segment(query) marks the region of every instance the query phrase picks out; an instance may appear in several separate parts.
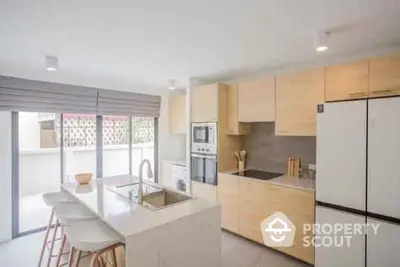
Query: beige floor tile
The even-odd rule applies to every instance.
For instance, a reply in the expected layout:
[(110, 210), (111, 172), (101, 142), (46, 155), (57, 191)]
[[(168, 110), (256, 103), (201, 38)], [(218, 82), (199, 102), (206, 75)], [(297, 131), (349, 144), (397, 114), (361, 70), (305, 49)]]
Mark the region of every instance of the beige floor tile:
[[(223, 267), (302, 267), (309, 266), (298, 261), (260, 245), (224, 231), (223, 231), (221, 236), (222, 244), (222, 253)], [(8, 267), (36, 267), (41, 244), (44, 234), (43, 232), (19, 238), (6, 243), (0, 244), (0, 254), (1, 266)], [(80, 267), (88, 267), (88, 263), (89, 257), (83, 261)], [(47, 252), (44, 257), (47, 258)]]

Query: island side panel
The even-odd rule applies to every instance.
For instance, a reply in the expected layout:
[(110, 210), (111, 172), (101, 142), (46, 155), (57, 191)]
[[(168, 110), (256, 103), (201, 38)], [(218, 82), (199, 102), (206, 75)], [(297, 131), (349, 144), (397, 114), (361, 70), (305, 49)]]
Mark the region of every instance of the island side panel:
[(126, 239), (126, 267), (205, 267), (221, 267), (222, 263), (221, 254), (221, 209), (219, 204), (208, 209), (152, 229), (132, 236)]

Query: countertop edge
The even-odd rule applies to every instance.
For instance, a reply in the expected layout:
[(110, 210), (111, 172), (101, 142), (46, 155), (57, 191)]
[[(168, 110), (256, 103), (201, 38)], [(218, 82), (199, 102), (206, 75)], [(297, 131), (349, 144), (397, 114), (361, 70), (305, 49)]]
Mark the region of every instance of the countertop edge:
[[(286, 175), (279, 176), (270, 180), (262, 180), (254, 178), (242, 176), (240, 175), (236, 175), (236, 176), (256, 182), (262, 183), (266, 183), (285, 187), (302, 190), (310, 192), (315, 192), (315, 180), (311, 180), (308, 178), (303, 178), (289, 177)], [(310, 181), (310, 183), (314, 183), (314, 184), (313, 188), (304, 187), (300, 185), (296, 185), (285, 183), (278, 180), (280, 179), (306, 179)], [(233, 173), (240, 171), (238, 170), (228, 170), (230, 171), (225, 171), (219, 172), (217, 173), (225, 174), (234, 175)]]

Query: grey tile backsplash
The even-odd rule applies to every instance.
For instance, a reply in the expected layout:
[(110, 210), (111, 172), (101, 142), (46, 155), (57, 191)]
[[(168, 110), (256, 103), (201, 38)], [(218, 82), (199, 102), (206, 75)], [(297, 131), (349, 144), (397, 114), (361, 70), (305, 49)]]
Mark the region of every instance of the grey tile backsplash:
[(244, 137), (243, 148), (247, 150), (248, 155), (246, 167), (252, 167), (274, 172), (286, 173), (287, 169), (287, 159), (290, 157), (300, 157), (303, 164), (316, 163), (316, 137), (281, 136), (275, 136), (275, 123), (262, 122), (260, 123), (253, 123), (251, 134)]

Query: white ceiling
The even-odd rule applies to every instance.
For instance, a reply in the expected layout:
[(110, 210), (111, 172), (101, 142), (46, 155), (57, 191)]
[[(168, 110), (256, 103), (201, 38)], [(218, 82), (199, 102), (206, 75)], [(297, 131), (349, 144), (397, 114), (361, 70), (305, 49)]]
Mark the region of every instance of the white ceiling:
[[(131, 83), (167, 86), (169, 79), (177, 79), (178, 85), (184, 85), (189, 77), (230, 77), (261, 69), (273, 68), (303, 62), (311, 62), (319, 59), (360, 52), (400, 44), (400, 0), (175, 0), (161, 1), (149, 0), (126, 0), (122, 1), (94, 0), (0, 0), (0, 72), (7, 75), (37, 77), (50, 80), (54, 77), (83, 77), (120, 80)], [(314, 33), (323, 30), (332, 30), (329, 50), (324, 54), (316, 53), (313, 46)], [(55, 74), (44, 71), (44, 55), (54, 55), (59, 57), (60, 70)]]

